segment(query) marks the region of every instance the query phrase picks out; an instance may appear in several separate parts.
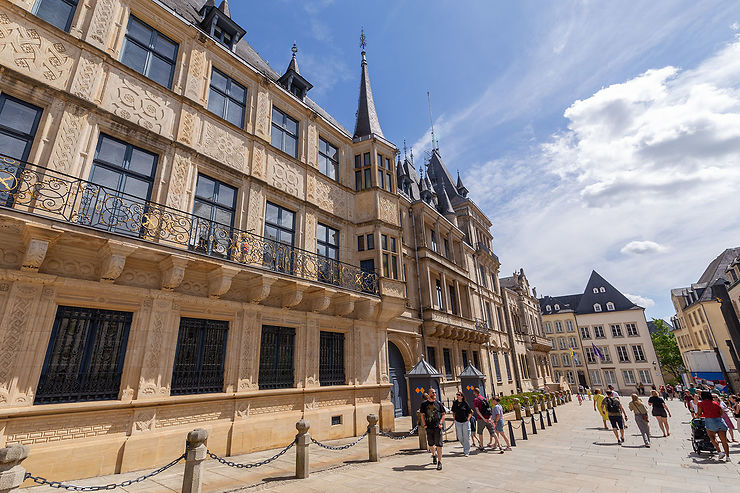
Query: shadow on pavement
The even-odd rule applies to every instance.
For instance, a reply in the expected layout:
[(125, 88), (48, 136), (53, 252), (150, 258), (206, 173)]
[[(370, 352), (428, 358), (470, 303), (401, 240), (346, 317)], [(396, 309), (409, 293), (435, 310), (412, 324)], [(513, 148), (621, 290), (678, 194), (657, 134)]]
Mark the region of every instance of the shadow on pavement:
[(391, 468), (395, 471), (413, 471), (432, 470), (437, 467), (431, 464), (419, 465), (415, 465), (411, 464), (403, 466), (398, 466)]

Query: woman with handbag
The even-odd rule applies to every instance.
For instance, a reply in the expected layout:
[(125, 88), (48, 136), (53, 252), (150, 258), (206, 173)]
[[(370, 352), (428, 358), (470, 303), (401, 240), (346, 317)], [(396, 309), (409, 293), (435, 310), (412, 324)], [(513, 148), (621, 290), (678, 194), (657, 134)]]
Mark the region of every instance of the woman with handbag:
[(637, 394), (632, 394), (632, 399), (628, 406), (634, 413), (634, 417), (643, 439), (646, 447), (650, 448), (650, 442), (649, 419), (648, 412), (646, 408), (639, 398)]

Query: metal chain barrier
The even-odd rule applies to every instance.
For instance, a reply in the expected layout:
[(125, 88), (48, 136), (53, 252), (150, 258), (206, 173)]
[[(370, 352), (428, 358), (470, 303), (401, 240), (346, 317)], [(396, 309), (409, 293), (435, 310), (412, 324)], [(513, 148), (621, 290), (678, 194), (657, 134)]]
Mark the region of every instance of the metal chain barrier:
[(127, 487), (144, 481), (154, 476), (159, 474), (172, 467), (186, 457), (185, 453), (171, 462), (147, 474), (131, 480), (127, 480), (120, 483), (113, 483), (102, 486), (78, 486), (55, 481), (51, 481), (39, 476), (34, 476), (27, 472), (24, 479), (30, 479), (35, 483), (41, 485), (46, 485), (52, 488), (63, 489), (69, 491), (78, 491), (82, 492), (95, 491), (112, 490), (121, 487)]
[(444, 432), (448, 432), (449, 430), (453, 428), (454, 424), (454, 420), (450, 425), (450, 426), (443, 430)]
[(408, 434), (400, 436), (394, 436), (386, 432), (381, 429), (379, 429), (379, 434), (388, 438), (396, 440), (402, 440), (410, 437), (415, 435), (418, 429), (418, 425), (411, 430)]
[(230, 461), (216, 455), (209, 451), (207, 451), (208, 456), (222, 464), (232, 467), (244, 469), (248, 469), (265, 465), (276, 460), (278, 458), (286, 453), (289, 449), (295, 445), (296, 439), (275, 455), (267, 459), (254, 463), (238, 463)]
[(332, 446), (324, 444), (316, 440), (312, 437), (310, 437), (312, 443), (316, 444), (320, 447), (330, 450), (338, 451), (347, 449), (353, 446), (358, 444), (367, 434), (367, 432), (365, 432), (355, 441), (351, 443), (341, 446)]
[(516, 429), (520, 429), (522, 425), (522, 423), (520, 422), (518, 422), (518, 426), (513, 424), (514, 421), (513, 420), (509, 420), (508, 423), (511, 423), (514, 428)]

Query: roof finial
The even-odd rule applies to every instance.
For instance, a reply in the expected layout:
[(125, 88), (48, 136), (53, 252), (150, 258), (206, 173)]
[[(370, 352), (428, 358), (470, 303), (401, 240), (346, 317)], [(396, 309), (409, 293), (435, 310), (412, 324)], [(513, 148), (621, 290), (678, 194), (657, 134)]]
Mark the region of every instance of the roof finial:
[(410, 150), (410, 155), (411, 163), (413, 166), (414, 162), (413, 148), (413, 146)]
[(297, 58), (296, 57), (298, 50), (296, 41), (294, 41), (291, 51), (292, 51), (292, 54), (293, 58)]
[(365, 51), (367, 43), (366, 42), (366, 37), (364, 33), (364, 25), (361, 29), (360, 44), (361, 49), (362, 61), (365, 62), (366, 60), (366, 53)]
[(431, 128), (431, 137), (432, 151), (438, 150), (438, 144), (436, 141), (435, 137), (433, 121), (431, 103), (430, 93), (431, 92), (427, 91), (428, 103), (429, 112)]
[(405, 161), (407, 158), (407, 147), (405, 137), (403, 140), (404, 159)]

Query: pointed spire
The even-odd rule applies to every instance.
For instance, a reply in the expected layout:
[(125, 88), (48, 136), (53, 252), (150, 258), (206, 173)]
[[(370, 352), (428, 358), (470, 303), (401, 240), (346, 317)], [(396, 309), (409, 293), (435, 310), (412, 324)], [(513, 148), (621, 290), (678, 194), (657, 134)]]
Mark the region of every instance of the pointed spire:
[(231, 18), (229, 4), (228, 5), (228, 0), (223, 0), (221, 4), (219, 5), (218, 9), (222, 12), (228, 17)]
[(455, 214), (455, 212), (451, 205), (450, 200), (444, 188), (443, 187), (439, 196), (439, 201), (438, 208), (440, 212), (444, 215)]
[(375, 135), (383, 137), (383, 135), (376, 111), (372, 93), (367, 65), (365, 47), (366, 49), (366, 39), (363, 28), (360, 42), (362, 59), (361, 66), (361, 80), (360, 89), (354, 134), (354, 139)]
[(291, 49), (292, 53), (292, 58), (290, 64), (289, 62), (288, 70), (293, 70), (296, 74), (300, 74), (297, 63), (297, 56), (298, 49), (295, 40)]
[(458, 169), (457, 176), (457, 183), (456, 187), (459, 194), (463, 197), (467, 197), (467, 196), (469, 192), (467, 188), (465, 187), (463, 183)]

